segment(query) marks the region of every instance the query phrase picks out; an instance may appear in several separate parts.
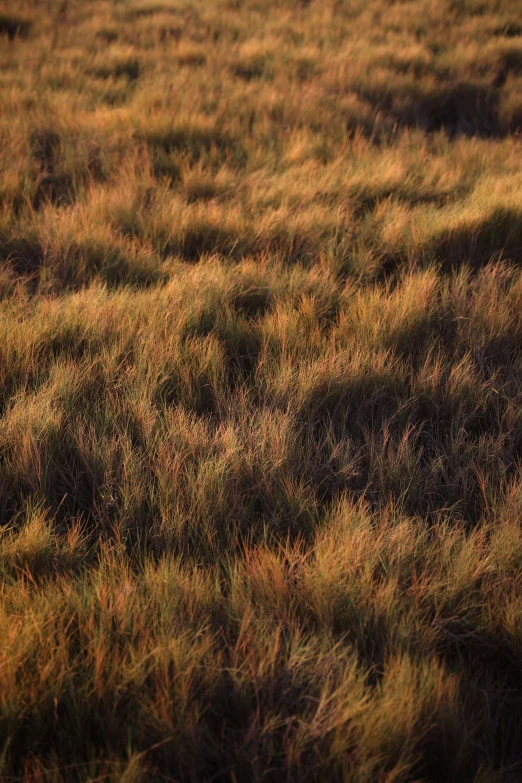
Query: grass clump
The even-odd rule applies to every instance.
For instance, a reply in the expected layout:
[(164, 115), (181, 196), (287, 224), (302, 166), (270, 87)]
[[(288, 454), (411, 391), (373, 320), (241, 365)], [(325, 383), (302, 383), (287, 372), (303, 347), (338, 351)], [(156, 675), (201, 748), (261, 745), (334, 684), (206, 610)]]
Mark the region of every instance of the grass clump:
[(0, 261), (0, 776), (8, 781), (300, 781), (516, 783), (522, 775), (522, 570), (522, 192), (520, 186), (522, 40), (517, 1), (322, 2), (318, 0), (118, 2), (32, 4), (22, 19), (15, 3), (7, 0), (0, 26)]

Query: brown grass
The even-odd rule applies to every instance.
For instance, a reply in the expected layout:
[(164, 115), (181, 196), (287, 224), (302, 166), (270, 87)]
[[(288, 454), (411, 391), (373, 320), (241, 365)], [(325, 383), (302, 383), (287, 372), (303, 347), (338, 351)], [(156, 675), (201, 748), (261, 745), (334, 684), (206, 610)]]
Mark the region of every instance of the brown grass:
[(521, 152), (522, 5), (516, 0), (311, 1), (203, 0), (7, 2), (0, 16), (0, 778), (5, 782), (294, 781), (514, 783), (522, 777), (522, 532), (522, 219)]

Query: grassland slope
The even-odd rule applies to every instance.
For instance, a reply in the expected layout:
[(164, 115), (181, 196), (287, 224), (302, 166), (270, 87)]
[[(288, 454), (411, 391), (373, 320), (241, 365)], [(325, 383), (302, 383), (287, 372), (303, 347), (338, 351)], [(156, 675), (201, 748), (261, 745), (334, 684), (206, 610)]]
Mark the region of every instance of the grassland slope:
[(25, 0), (3, 0), (0, 22), (0, 777), (6, 783), (329, 781), (352, 783), (515, 783), (522, 779), (522, 136), (522, 3), (518, 0)]

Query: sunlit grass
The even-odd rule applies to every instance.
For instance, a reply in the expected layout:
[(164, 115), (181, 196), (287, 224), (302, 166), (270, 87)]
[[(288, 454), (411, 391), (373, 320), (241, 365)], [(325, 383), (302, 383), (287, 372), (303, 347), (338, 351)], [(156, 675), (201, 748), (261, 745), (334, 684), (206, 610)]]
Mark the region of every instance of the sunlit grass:
[(518, 0), (367, 2), (193, 0), (8, 3), (0, 15), (0, 776), (7, 781), (300, 781), (516, 783), (522, 775), (521, 633), (522, 277), (521, 102), (522, 8)]

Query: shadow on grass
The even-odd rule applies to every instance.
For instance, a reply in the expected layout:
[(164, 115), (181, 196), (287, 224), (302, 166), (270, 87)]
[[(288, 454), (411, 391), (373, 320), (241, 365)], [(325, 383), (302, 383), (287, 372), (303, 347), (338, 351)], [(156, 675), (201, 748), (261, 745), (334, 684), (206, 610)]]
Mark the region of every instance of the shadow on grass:
[(31, 134), (30, 141), (31, 149), (33, 158), (39, 170), (39, 177), (32, 205), (37, 209), (47, 202), (57, 205), (63, 205), (72, 203), (74, 199), (73, 190), (73, 177), (68, 173), (63, 172), (57, 173), (57, 164), (59, 156), (60, 138), (59, 134), (52, 130), (46, 129), (38, 129)]
[(354, 207), (353, 214), (355, 219), (362, 217), (367, 213), (374, 211), (380, 202), (392, 198), (409, 206), (414, 207), (433, 205), (440, 208), (465, 197), (470, 190), (462, 187), (445, 191), (437, 189), (415, 192), (399, 185), (387, 185), (380, 187), (364, 187), (356, 189), (350, 192)]
[(510, 38), (518, 37), (522, 35), (522, 25), (514, 21), (512, 21), (496, 28), (492, 33), (496, 36)]
[(261, 317), (271, 310), (273, 306), (274, 300), (272, 293), (269, 288), (265, 289), (260, 287), (256, 287), (248, 290), (237, 293), (233, 298), (231, 302), (232, 307), (239, 313), (243, 314), (249, 318), (253, 318)]
[(73, 177), (67, 173), (57, 174), (49, 173), (44, 175), (39, 179), (35, 194), (33, 198), (33, 207), (38, 210), (46, 203), (51, 203), (56, 206), (64, 206), (71, 205), (75, 200), (75, 187)]
[(4, 14), (0, 14), (0, 36), (6, 35), (10, 41), (14, 40), (16, 37), (27, 38), (32, 26), (30, 21), (21, 18), (8, 16)]
[(455, 617), (440, 620), (440, 638), (438, 654), (449, 668), (471, 673), (464, 677), (461, 686), (467, 702), (477, 715), (486, 714), (489, 719), (485, 723), (486, 736), (484, 746), (497, 749), (505, 747), (508, 756), (503, 759), (506, 765), (522, 769), (521, 743), (522, 739), (522, 659), (514, 644), (502, 634), (478, 629), (462, 618)]
[(119, 36), (118, 30), (109, 28), (100, 28), (96, 33), (96, 38), (102, 40), (108, 44), (113, 43), (118, 40)]
[(93, 75), (100, 79), (105, 79), (125, 77), (130, 81), (135, 81), (139, 78), (140, 72), (140, 68), (139, 61), (135, 58), (129, 58), (131, 59), (124, 60), (102, 67), (94, 68)]
[(485, 217), (442, 230), (424, 243), (395, 250), (384, 248), (379, 253), (377, 280), (386, 280), (410, 265), (421, 267), (435, 263), (439, 264), (442, 272), (446, 274), (457, 270), (463, 266), (469, 266), (473, 272), (477, 272), (492, 261), (508, 261), (518, 266), (522, 266), (522, 214), (517, 210), (498, 206)]
[(202, 257), (208, 255), (219, 255), (232, 260), (239, 260), (250, 248), (247, 234), (243, 235), (219, 226), (204, 222), (196, 225), (190, 226), (160, 243), (158, 250), (163, 257), (180, 256), (185, 262), (193, 264), (199, 262)]
[(522, 215), (518, 210), (497, 207), (486, 218), (443, 232), (434, 238), (427, 248), (429, 253), (442, 263), (444, 271), (450, 271), (465, 263), (470, 263), (472, 268), (479, 269), (484, 266), (495, 256), (503, 258), (522, 266)]
[(8, 264), (19, 274), (33, 279), (38, 277), (38, 272), (45, 258), (45, 253), (43, 245), (37, 240), (23, 237), (14, 237), (10, 238), (0, 236), (0, 261), (4, 264)]
[(39, 501), (43, 502), (45, 507), (50, 509), (58, 524), (64, 520), (82, 514), (85, 519), (91, 518), (94, 513), (98, 490), (102, 486), (103, 474), (99, 470), (99, 466), (90, 461), (68, 434), (58, 437), (55, 442), (39, 447), (41, 456), (46, 462), (46, 468), (40, 480), (40, 488), (36, 488), (34, 478), (23, 473), (14, 471), (0, 462), (0, 488), (1, 492), (0, 513), (0, 525), (9, 524), (23, 510), (26, 500), (35, 493)]
[(126, 18), (130, 20), (143, 18), (161, 14), (175, 15), (180, 11), (170, 4), (163, 4), (159, 3), (157, 4), (147, 4), (137, 6), (129, 10), (126, 14)]
[(429, 133), (444, 130), (450, 138), (461, 135), (470, 137), (475, 136), (486, 138), (501, 138), (507, 135), (508, 129), (499, 114), (499, 90), (492, 86), (463, 81), (452, 85), (445, 85), (427, 92), (413, 87), (386, 90), (384, 89), (362, 91), (360, 97), (371, 102), (376, 110), (380, 111), (397, 125), (410, 128), (419, 127)]
[[(397, 372), (367, 368), (335, 377), (329, 376), (311, 388), (298, 413), (297, 419), (305, 454), (311, 448), (316, 458), (308, 468), (307, 483), (313, 487), (318, 504), (330, 503), (346, 492), (366, 499), (372, 509), (381, 510), (383, 498), (391, 499), (408, 515), (434, 518), (452, 508), (453, 517), (471, 526), (479, 522), (488, 508), (488, 502), (476, 470), (487, 452), (488, 468), (487, 481), (492, 491), (514, 476), (522, 460), (522, 439), (506, 427), (506, 400), (493, 395), (485, 401), (465, 389), (452, 391), (450, 379), (442, 379), (440, 389), (419, 392), (412, 377)], [(345, 444), (350, 444), (349, 459), (345, 454)]]
[(47, 249), (42, 242), (35, 238), (12, 237), (8, 238), (0, 236), (0, 262), (8, 264), (14, 272), (24, 278), (33, 292), (37, 291), (42, 278), (42, 268), (46, 269), (46, 278), (50, 283), (52, 289), (78, 289), (98, 278), (107, 284), (110, 289), (127, 285), (142, 288), (165, 280), (158, 261), (154, 257), (116, 246), (108, 247), (101, 243), (85, 243), (73, 242), (66, 248)]
[(188, 125), (182, 125), (177, 127), (151, 131), (140, 131), (137, 136), (146, 143), (152, 154), (153, 163), (159, 157), (177, 152), (186, 154), (194, 162), (211, 155), (217, 153), (219, 160), (229, 160), (239, 166), (246, 164), (247, 153), (240, 140), (216, 128), (192, 127)]
[(270, 71), (267, 67), (264, 56), (259, 58), (253, 58), (249, 60), (239, 61), (233, 64), (230, 69), (235, 76), (242, 79), (247, 82), (256, 79), (261, 79), (263, 76), (270, 75)]
[(185, 196), (188, 203), (194, 203), (200, 201), (209, 201), (219, 197), (227, 193), (227, 189), (221, 186), (217, 183), (209, 179), (202, 179), (190, 181), (185, 184)]
[[(264, 256), (268, 253), (288, 263), (309, 263), (315, 259), (321, 250), (321, 242), (303, 232), (279, 228), (256, 235), (247, 224), (242, 232), (237, 226), (227, 227), (203, 218), (189, 224), (170, 234), (163, 228), (153, 242), (156, 252), (164, 259), (175, 256), (180, 257), (187, 263), (196, 264), (206, 256), (217, 255), (232, 261), (238, 261), (248, 255), (255, 256)], [(140, 231), (128, 231), (128, 235), (141, 237)]]
[(58, 206), (68, 205), (74, 203), (78, 189), (90, 177), (97, 179), (103, 179), (103, 174), (99, 156), (94, 147), (89, 152), (89, 159), (84, 169), (75, 173), (63, 169), (60, 135), (53, 130), (43, 128), (34, 131), (31, 135), (30, 140), (31, 153), (37, 169), (36, 185), (32, 201), (34, 208), (39, 210), (46, 202)]

